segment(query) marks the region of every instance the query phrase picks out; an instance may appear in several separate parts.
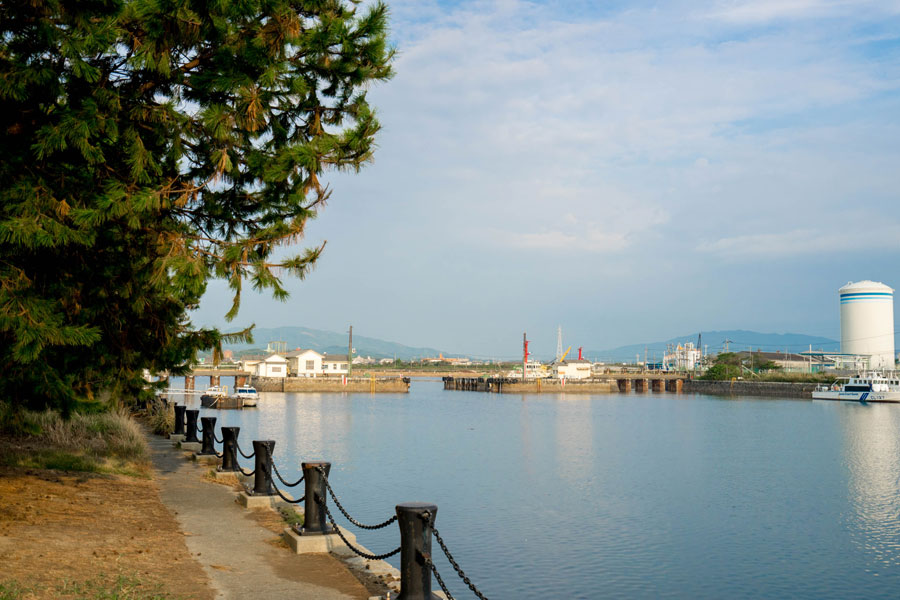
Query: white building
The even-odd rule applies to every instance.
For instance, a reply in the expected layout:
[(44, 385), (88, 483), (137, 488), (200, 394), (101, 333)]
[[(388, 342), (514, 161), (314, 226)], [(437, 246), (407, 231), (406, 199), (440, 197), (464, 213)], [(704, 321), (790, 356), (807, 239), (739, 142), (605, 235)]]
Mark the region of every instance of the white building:
[(322, 371), (324, 375), (329, 376), (346, 375), (348, 372), (348, 359), (347, 355), (329, 355), (325, 354), (322, 359)]
[(259, 377), (266, 377), (283, 378), (287, 376), (288, 367), (288, 363), (285, 357), (277, 354), (271, 354), (263, 360), (259, 362), (255, 365), (255, 375)]
[(689, 371), (700, 367), (702, 360), (702, 351), (691, 342), (688, 342), (683, 345), (679, 344), (664, 355), (663, 364), (663, 369), (669, 371)]
[(240, 358), (239, 362), (241, 370), (255, 375), (257, 365), (265, 360), (265, 356), (259, 355), (247, 355)]
[(583, 359), (565, 360), (557, 365), (557, 378), (562, 379), (587, 379), (591, 377), (592, 365), (591, 361)]
[(322, 363), (323, 355), (311, 349), (297, 349), (286, 354), (289, 371), (293, 376), (304, 377), (315, 377), (321, 375), (323, 371), (323, 367)]

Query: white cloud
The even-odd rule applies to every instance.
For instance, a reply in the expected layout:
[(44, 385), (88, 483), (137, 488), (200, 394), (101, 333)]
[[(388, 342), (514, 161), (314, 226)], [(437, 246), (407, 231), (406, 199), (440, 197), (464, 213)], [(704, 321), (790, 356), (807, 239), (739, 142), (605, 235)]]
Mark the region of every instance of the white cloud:
[(718, 255), (724, 258), (758, 258), (791, 257), (816, 254), (863, 253), (887, 250), (900, 250), (900, 225), (891, 223), (887, 224), (870, 224), (863, 223), (851, 226), (835, 223), (834, 227), (819, 229), (798, 229), (780, 232), (746, 234), (720, 238), (713, 241), (700, 243), (697, 248), (701, 252)]
[(898, 3), (894, 1), (874, 0), (753, 0), (747, 1), (720, 3), (707, 13), (707, 17), (735, 23), (748, 24), (761, 24), (779, 20), (789, 20), (828, 17), (844, 17), (864, 10), (890, 14), (898, 12)]

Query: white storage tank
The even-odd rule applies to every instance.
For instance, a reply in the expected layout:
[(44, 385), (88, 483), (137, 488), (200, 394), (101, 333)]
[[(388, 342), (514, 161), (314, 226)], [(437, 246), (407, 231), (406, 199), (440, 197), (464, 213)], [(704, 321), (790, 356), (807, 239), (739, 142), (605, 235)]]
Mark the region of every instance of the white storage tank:
[(870, 356), (869, 367), (875, 369), (895, 369), (894, 347), (893, 289), (883, 283), (866, 280), (848, 284), (840, 288), (841, 330), (841, 352), (846, 353)]

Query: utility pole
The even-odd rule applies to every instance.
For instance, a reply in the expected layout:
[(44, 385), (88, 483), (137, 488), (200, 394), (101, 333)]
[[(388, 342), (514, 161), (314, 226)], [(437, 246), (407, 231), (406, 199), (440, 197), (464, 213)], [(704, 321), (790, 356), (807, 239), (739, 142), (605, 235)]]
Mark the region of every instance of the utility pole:
[(349, 330), (348, 353), (348, 368), (347, 375), (348, 379), (350, 378), (352, 371), (352, 325), (350, 325)]
[(523, 332), (523, 374), (522, 376), (523, 384), (526, 380), (526, 376), (528, 356), (529, 356), (528, 347), (527, 332)]
[(726, 338), (724, 341), (724, 345), (725, 347), (724, 349), (725, 353), (728, 353), (729, 349), (728, 344), (732, 342), (732, 341)]

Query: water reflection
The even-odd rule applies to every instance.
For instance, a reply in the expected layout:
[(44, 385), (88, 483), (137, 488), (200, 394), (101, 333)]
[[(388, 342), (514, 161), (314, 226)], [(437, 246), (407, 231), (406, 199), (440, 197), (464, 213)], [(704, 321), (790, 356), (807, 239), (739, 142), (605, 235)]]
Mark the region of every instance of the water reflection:
[(882, 404), (865, 406), (846, 404), (841, 407), (841, 417), (844, 429), (846, 462), (849, 473), (848, 491), (854, 512), (853, 541), (871, 560), (873, 570), (900, 566), (900, 419), (895, 408)]
[(594, 471), (593, 422), (591, 400), (589, 396), (565, 395), (561, 394), (556, 398), (555, 409), (556, 458), (557, 468), (561, 477), (570, 485), (577, 485)]

